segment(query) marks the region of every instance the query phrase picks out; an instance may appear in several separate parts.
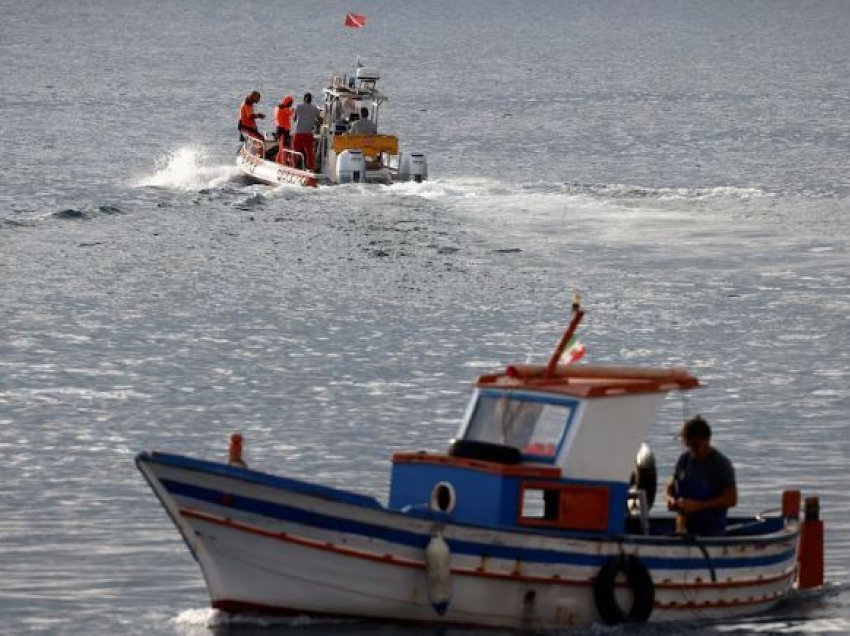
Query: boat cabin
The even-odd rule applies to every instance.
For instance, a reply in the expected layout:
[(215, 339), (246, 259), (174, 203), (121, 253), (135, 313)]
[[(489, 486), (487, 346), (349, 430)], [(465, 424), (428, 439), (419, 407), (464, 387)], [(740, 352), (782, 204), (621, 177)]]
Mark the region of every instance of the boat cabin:
[(369, 111), (371, 120), (377, 128), (379, 108), (386, 101), (386, 97), (377, 90), (376, 84), (380, 77), (380, 73), (375, 70), (362, 67), (358, 67), (353, 76), (337, 73), (333, 74), (329, 79), (328, 86), (323, 89), (324, 96), (323, 119), (331, 128), (331, 132), (341, 134), (346, 131), (349, 120), (352, 115), (360, 116), (361, 108), (366, 107)]
[[(364, 181), (390, 183), (396, 180), (420, 182), (427, 178), (427, 163), (422, 153), (400, 153), (397, 135), (384, 133), (378, 130), (380, 109), (387, 99), (375, 86), (381, 75), (375, 70), (359, 66), (353, 76), (338, 73), (331, 76), (328, 85), (324, 90), (323, 121), (317, 140), (317, 166), (332, 182), (343, 183)], [(368, 109), (368, 118), (372, 125), (365, 130), (353, 130), (352, 125), (362, 117), (362, 108)]]
[(684, 369), (653, 369), (583, 365), (537, 366), (512, 366), (497, 374), (480, 376), (462, 423), (446, 454), (402, 453), (394, 455), (389, 507), (449, 515), (456, 521), (503, 527), (535, 527), (568, 532), (618, 534), (625, 531), (629, 485), (636, 457), (661, 402), (669, 391), (692, 389), (700, 383)]
[(360, 66), (352, 77), (342, 74), (331, 75), (328, 86), (324, 89), (323, 119), (324, 123), (320, 136), (319, 155), (321, 165), (336, 165), (337, 157), (347, 150), (362, 153), (366, 170), (375, 170), (389, 163), (389, 158), (399, 154), (398, 139), (395, 135), (375, 133), (363, 134), (353, 134), (350, 130), (351, 124), (360, 118), (362, 108), (368, 109), (369, 119), (377, 131), (380, 108), (387, 98), (377, 90), (376, 85), (381, 76), (377, 71)]

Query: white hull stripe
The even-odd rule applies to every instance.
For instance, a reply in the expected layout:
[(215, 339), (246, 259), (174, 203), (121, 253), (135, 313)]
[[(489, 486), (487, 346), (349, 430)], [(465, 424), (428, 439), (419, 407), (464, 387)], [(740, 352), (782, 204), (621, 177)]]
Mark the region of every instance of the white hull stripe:
[[(162, 479), (163, 484), (170, 494), (213, 504), (217, 506), (227, 506), (235, 510), (319, 528), (373, 538), (410, 547), (424, 548), (430, 539), (429, 535), (391, 528), (375, 523), (367, 523), (314, 512), (270, 502), (226, 493), (201, 487)], [(453, 553), (550, 564), (565, 564), (599, 567), (609, 558), (610, 554), (571, 552), (504, 545), (482, 544), (451, 537), (448, 541)], [(792, 547), (781, 552), (763, 556), (712, 557), (709, 562), (714, 569), (766, 567), (794, 561), (796, 554)], [(652, 570), (694, 570), (706, 567), (707, 561), (704, 557), (664, 557), (642, 556), (645, 565)], [(608, 544), (628, 546), (628, 542), (613, 539), (599, 540), (590, 545)], [(671, 539), (668, 546), (682, 546), (682, 539)]]
[[(286, 543), (337, 554), (348, 557), (368, 560), (394, 566), (424, 570), (427, 566), (424, 561), (407, 558), (391, 554), (380, 554), (370, 551), (308, 538), (285, 532), (270, 531), (245, 522), (238, 521), (183, 506), (179, 511), (184, 518), (197, 520), (225, 527), (238, 532), (247, 533)], [(548, 577), (521, 574), (516, 571), (508, 573), (488, 570), (480, 567), (473, 569), (469, 568), (451, 567), (451, 573), (460, 576), (500, 579), (528, 583), (541, 583), (568, 586), (587, 586), (592, 585), (593, 578), (571, 579), (556, 575)], [(664, 582), (655, 584), (657, 589), (683, 590), (720, 590), (744, 587), (760, 587), (772, 585), (790, 579), (794, 574), (793, 570), (771, 577), (715, 583), (697, 581), (686, 583)], [(740, 603), (763, 602), (783, 593), (779, 592), (762, 597), (760, 601), (753, 601), (751, 597)], [(657, 606), (667, 609), (683, 609), (686, 604), (670, 603)]]

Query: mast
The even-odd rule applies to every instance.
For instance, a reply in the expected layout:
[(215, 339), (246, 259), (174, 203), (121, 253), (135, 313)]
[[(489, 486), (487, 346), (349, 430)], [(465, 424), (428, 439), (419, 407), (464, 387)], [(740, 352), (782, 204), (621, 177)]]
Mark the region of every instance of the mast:
[(554, 376), (559, 361), (570, 341), (573, 337), (578, 326), (583, 317), (584, 313), (580, 305), (581, 299), (579, 294), (574, 293), (571, 310), (572, 316), (571, 320), (548, 362), (544, 376)]

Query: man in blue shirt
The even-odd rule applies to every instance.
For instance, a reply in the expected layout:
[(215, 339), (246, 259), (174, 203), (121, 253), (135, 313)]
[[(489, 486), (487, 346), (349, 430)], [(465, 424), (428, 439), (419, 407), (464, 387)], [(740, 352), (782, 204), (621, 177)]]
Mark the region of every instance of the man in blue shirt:
[(723, 535), (725, 531), (727, 510), (737, 504), (737, 492), (734, 467), (727, 457), (711, 446), (711, 430), (705, 419), (698, 415), (684, 423), (681, 434), (683, 443), (688, 450), (679, 457), (672, 477), (667, 487), (667, 499), (668, 509), (678, 512), (677, 529), (681, 529), (678, 520), (684, 520), (684, 530), (693, 535)]

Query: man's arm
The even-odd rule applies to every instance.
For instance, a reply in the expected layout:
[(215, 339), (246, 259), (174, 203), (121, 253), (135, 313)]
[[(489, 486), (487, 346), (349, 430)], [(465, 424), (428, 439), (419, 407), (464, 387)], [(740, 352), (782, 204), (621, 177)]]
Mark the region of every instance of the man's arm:
[[(715, 498), (704, 500), (680, 499), (675, 502), (675, 509), (685, 514), (689, 514), (705, 510), (732, 508), (737, 505), (737, 488), (734, 486), (728, 486)], [(669, 493), (668, 495), (668, 506), (669, 504)]]
[(666, 498), (667, 506), (668, 510), (677, 510), (677, 500), (676, 493), (675, 478), (671, 477), (667, 484), (666, 489)]

